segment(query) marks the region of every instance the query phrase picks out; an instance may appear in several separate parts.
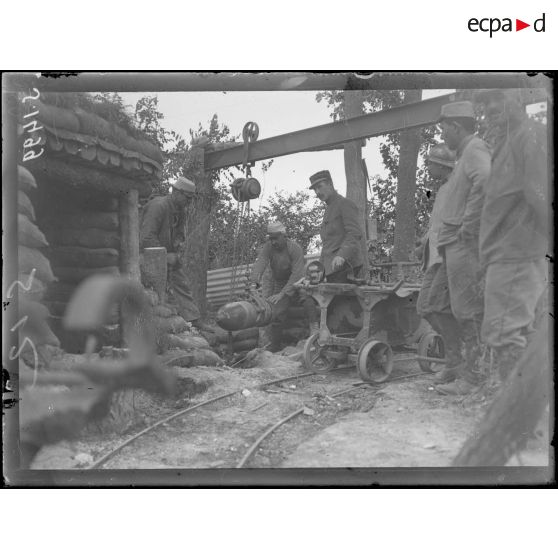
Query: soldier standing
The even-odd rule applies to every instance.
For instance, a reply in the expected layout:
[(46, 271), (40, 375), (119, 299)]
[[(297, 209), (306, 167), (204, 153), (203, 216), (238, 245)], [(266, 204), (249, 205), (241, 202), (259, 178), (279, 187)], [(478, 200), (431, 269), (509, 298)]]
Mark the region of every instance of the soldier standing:
[(524, 352), (528, 341), (528, 334), (534, 330), (536, 305), (546, 306), (543, 295), (547, 286), (548, 265), (546, 259), (549, 249), (549, 209), (548, 146), (546, 126), (528, 117), (523, 106), (520, 89), (482, 91), (475, 99), (483, 104), (490, 135), (496, 138), (492, 163), (492, 172), (487, 185), (480, 226), (480, 260), (485, 272), (485, 302), (482, 329), (483, 340), (494, 350), (499, 378), (505, 380)]
[(481, 139), (474, 135), (476, 122), (473, 105), (469, 100), (445, 104), (441, 110), (440, 126), (443, 140), (449, 148), (457, 152), (457, 162), (448, 186), (448, 191), (441, 212), (441, 224), (438, 235), (438, 247), (443, 259), (442, 268), (446, 273), (451, 310), (459, 326), (460, 332), (453, 328), (451, 335), (459, 336), (463, 339), (465, 363), (455, 371), (455, 381), (436, 387), (441, 394), (464, 395), (470, 393), (481, 380), (478, 372), (481, 353), (480, 334), (483, 312), (483, 302), (480, 267), (478, 253), (480, 222), (486, 184), (490, 175), (491, 159), (488, 147)]

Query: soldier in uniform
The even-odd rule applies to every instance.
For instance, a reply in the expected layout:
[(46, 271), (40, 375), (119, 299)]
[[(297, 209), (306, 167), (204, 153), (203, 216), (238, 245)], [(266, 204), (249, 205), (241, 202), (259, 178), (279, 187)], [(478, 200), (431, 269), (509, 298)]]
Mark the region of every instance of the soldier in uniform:
[(446, 363), (444, 368), (436, 374), (434, 381), (440, 383), (455, 379), (457, 370), (463, 366), (462, 347), (462, 342), (459, 324), (452, 313), (449, 295), (447, 275), (443, 266), (443, 259), (438, 251), (438, 234), (441, 224), (440, 216), (449, 188), (448, 183), (455, 164), (455, 153), (442, 143), (431, 148), (426, 160), (428, 172), (431, 179), (429, 186), (436, 194), (427, 232), (421, 240), (417, 251), (422, 258), (422, 268), (424, 272), (423, 282), (417, 301), (417, 311), (443, 339), (446, 358)]
[(549, 222), (548, 143), (546, 126), (528, 117), (522, 104), (521, 90), (513, 89), (480, 91), (475, 100), (483, 105), (488, 127), (488, 135), (495, 138), (492, 160), (492, 172), (486, 188), (480, 223), (480, 261), (485, 273), (484, 316), (482, 327), (483, 340), (494, 350), (499, 379), (504, 382), (525, 351), (529, 335), (536, 327), (536, 310), (542, 311), (546, 305), (544, 294), (548, 284)]
[[(292, 305), (300, 305), (301, 301), (293, 284), (303, 278), (304, 272), (304, 255), (300, 244), (286, 237), (286, 227), (280, 222), (270, 222), (267, 227), (268, 239), (262, 248), (252, 269), (250, 281), (252, 288), (258, 288), (264, 273), (269, 267), (271, 274), (271, 283), (269, 291), (268, 301), (273, 305), (273, 321), (270, 328), (271, 345), (269, 351), (274, 352), (280, 349), (282, 328), (286, 318), (288, 308)], [(305, 297), (304, 304), (308, 303)]]
[(211, 330), (211, 328), (202, 322), (199, 310), (192, 297), (184, 268), (180, 261), (177, 253), (185, 241), (185, 207), (191, 203), (196, 191), (195, 183), (181, 176), (173, 185), (171, 193), (165, 196), (156, 197), (149, 201), (144, 208), (140, 226), (140, 249), (155, 247), (164, 247), (167, 251), (168, 281), (168, 291), (171, 298), (170, 302), (176, 305), (178, 313), (187, 321), (202, 330)]
[[(486, 185), (490, 174), (491, 164), (490, 152), (486, 143), (474, 134), (476, 124), (473, 104), (467, 100), (444, 105), (441, 110), (440, 127), (442, 131), (442, 140), (457, 153), (457, 162), (448, 186), (447, 195), (440, 214), (441, 223), (438, 234), (438, 248), (442, 257), (442, 269), (446, 274), (451, 310), (459, 326), (460, 332), (452, 331), (453, 336), (460, 334), (463, 340), (465, 361), (462, 367), (455, 370), (455, 381), (437, 386), (439, 393), (451, 395), (467, 395), (484, 379), (478, 374), (481, 354), (480, 331), (483, 314), (483, 294), (478, 253), (480, 223)], [(450, 381), (452, 377), (445, 377), (444, 381)]]
[[(361, 226), (358, 208), (355, 203), (341, 195), (335, 190), (330, 172), (326, 169), (313, 174), (310, 178), (310, 189), (314, 190), (316, 197), (326, 204), (326, 208), (320, 232), (322, 247), (320, 261), (324, 267), (325, 281), (331, 283), (348, 283), (350, 275), (357, 277), (360, 272), (364, 261), (363, 246), (364, 233)], [(317, 330), (319, 319), (319, 310), (313, 305), (310, 313), (311, 331)]]

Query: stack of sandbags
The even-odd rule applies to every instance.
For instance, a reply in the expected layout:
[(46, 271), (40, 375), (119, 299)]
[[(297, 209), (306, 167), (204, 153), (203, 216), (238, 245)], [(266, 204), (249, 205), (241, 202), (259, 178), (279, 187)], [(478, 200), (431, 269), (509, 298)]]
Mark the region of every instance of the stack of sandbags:
[(34, 368), (39, 364), (46, 364), (60, 345), (60, 341), (50, 328), (48, 321), (50, 316), (48, 308), (39, 302), (43, 299), (48, 285), (56, 280), (48, 258), (43, 253), (49, 244), (41, 230), (37, 227), (35, 210), (29, 196), (37, 186), (36, 182), (32, 174), (24, 167), (18, 166), (18, 295), (20, 315), (27, 318), (20, 331), (21, 338), (28, 338), (32, 340), (33, 346), (20, 351), (20, 357), (30, 366)]
[[(97, 194), (84, 196), (78, 196), (61, 188), (51, 188), (43, 197), (39, 219), (49, 244), (48, 255), (58, 282), (51, 285), (46, 292), (44, 302), (52, 314), (52, 327), (61, 339), (63, 348), (69, 352), (76, 353), (83, 352), (85, 344), (85, 334), (65, 330), (62, 321), (68, 303), (80, 283), (89, 276), (100, 273), (115, 275), (119, 274), (119, 243), (118, 200), (114, 196)], [(106, 324), (96, 332), (100, 345), (120, 346), (121, 340), (119, 308), (115, 306)]]
[[(232, 332), (232, 347), (233, 353), (239, 353), (251, 350), (258, 346), (259, 336), (259, 329), (255, 327)], [(217, 327), (216, 330), (216, 336), (219, 344), (218, 349), (221, 354), (225, 354), (229, 349), (228, 343), (229, 341), (229, 332), (221, 328)]]
[(44, 234), (36, 225), (36, 214), (29, 195), (38, 187), (32, 174), (22, 166), (18, 166), (18, 253), (19, 257), (18, 264), (18, 278), (21, 284), (19, 288), (19, 296), (24, 299), (38, 301), (42, 300), (49, 284), (56, 280), (48, 258), (43, 253), (49, 244)]
[[(46, 235), (50, 245), (49, 255), (54, 271), (60, 282), (57, 288), (49, 289), (47, 293), (48, 304), (52, 307), (53, 314), (59, 317), (63, 316), (67, 304), (78, 284), (91, 275), (102, 273), (119, 276), (119, 235), (118, 206), (116, 198), (110, 196), (91, 198), (84, 200), (73, 197), (54, 196), (45, 210), (43, 218)], [(117, 327), (119, 322), (118, 312), (115, 310), (108, 325)]]
[(162, 353), (163, 361), (175, 366), (187, 367), (196, 366), (219, 366), (223, 364), (221, 358), (211, 349), (207, 340), (200, 335), (195, 335), (192, 331), (190, 324), (181, 317), (173, 306), (165, 302), (160, 301), (158, 294), (153, 289), (145, 289), (152, 307), (158, 351)]

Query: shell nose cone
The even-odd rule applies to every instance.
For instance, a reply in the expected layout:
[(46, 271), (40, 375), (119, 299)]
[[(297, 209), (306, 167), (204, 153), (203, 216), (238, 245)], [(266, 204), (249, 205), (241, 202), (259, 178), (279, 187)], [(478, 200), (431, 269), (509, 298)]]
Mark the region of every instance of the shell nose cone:
[(244, 328), (247, 315), (246, 310), (242, 304), (238, 302), (233, 302), (225, 305), (218, 310), (216, 317), (217, 324), (222, 328), (228, 331), (235, 331)]

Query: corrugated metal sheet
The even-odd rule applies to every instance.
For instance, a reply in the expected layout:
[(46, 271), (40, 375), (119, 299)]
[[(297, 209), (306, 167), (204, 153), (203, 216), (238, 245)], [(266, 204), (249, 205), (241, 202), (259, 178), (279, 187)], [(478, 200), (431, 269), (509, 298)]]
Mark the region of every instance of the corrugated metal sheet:
[[(208, 302), (215, 311), (218, 308), (229, 301), (229, 296), (231, 291), (233, 275), (233, 268), (229, 267), (208, 271), (207, 276), (207, 298)], [(252, 264), (237, 266), (236, 273), (235, 287), (233, 291), (233, 299), (236, 299), (244, 293), (246, 274), (251, 272)], [(305, 256), (305, 262), (319, 258), (319, 254), (310, 254)]]

